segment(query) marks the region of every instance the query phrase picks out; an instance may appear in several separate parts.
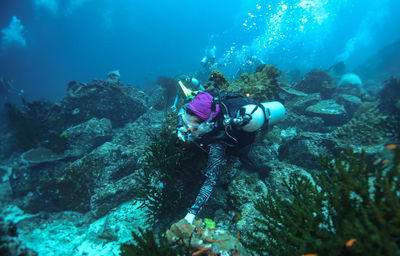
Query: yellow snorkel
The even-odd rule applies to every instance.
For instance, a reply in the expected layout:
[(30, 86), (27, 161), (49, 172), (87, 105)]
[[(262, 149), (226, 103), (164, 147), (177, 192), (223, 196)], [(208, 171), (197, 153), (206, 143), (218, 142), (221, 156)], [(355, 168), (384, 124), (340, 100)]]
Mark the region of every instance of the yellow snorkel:
[(193, 91), (187, 88), (182, 82), (182, 81), (179, 80), (178, 82), (183, 92), (187, 99), (192, 99), (200, 92), (202, 91)]

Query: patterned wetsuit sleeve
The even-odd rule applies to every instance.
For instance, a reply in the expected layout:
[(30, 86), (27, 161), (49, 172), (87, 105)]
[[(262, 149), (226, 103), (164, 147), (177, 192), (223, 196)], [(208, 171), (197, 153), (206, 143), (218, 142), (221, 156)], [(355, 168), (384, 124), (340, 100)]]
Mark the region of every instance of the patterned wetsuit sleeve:
[(220, 174), (220, 170), (225, 152), (226, 145), (220, 144), (211, 144), (209, 150), (207, 168), (205, 175), (206, 179), (201, 188), (199, 193), (196, 198), (194, 205), (189, 209), (189, 212), (195, 215), (199, 213), (209, 198), (216, 184)]

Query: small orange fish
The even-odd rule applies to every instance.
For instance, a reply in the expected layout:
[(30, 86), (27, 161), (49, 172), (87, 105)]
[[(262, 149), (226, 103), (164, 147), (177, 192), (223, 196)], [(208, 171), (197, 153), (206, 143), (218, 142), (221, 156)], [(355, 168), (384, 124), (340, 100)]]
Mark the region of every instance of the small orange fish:
[(191, 227), (191, 224), (187, 224), (183, 226), (182, 229), (183, 230), (189, 227), (190, 225)]
[(388, 149), (396, 149), (397, 147), (397, 145), (393, 144), (388, 144), (390, 145), (386, 145), (385, 148)]
[(382, 161), (382, 164), (385, 165), (391, 160), (389, 160), (386, 159)]
[(237, 239), (236, 237), (236, 244), (240, 243), (239, 242), (239, 238), (240, 232), (239, 230), (236, 235)]
[(229, 237), (228, 239), (218, 240), (215, 242), (220, 243), (225, 242), (230, 240)]
[(357, 240), (358, 239), (352, 238), (345, 243), (346, 247), (351, 247)]
[(204, 232), (204, 229), (198, 228), (200, 229), (195, 230), (199, 232)]
[(192, 256), (194, 256), (204, 252), (205, 251), (209, 250), (211, 248), (205, 247), (201, 248), (200, 250), (196, 251), (193, 253), (192, 252)]
[(209, 229), (209, 230), (213, 231), (217, 229), (218, 228), (213, 228)]
[(302, 254), (304, 255), (300, 255), (303, 256), (318, 256), (318, 254)]
[(374, 167), (375, 166), (377, 165), (383, 160), (381, 158), (378, 159), (373, 162)]

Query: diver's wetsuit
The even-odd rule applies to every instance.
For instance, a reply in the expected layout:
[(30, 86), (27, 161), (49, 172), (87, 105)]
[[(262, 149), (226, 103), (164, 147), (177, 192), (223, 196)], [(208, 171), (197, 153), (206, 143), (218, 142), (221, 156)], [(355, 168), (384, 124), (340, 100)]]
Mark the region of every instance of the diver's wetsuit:
[[(203, 136), (200, 140), (202, 144), (209, 146), (207, 169), (205, 175), (206, 179), (202, 186), (193, 206), (189, 209), (189, 213), (196, 215), (200, 212), (209, 198), (215, 186), (220, 175), (220, 171), (225, 153), (226, 149), (229, 147), (235, 148), (236, 153), (242, 154), (247, 152), (255, 137), (255, 133), (244, 132), (239, 127), (230, 130), (230, 135), (237, 140), (236, 142), (229, 137), (225, 131), (223, 123), (224, 118), (222, 111), (220, 112), (214, 120), (216, 124), (216, 126), (213, 131)], [(244, 105), (249, 104), (248, 100), (241, 97), (237, 97), (230, 100), (224, 100), (225, 105), (227, 105), (230, 113), (237, 113), (238, 109)]]
[(205, 175), (206, 179), (201, 188), (199, 193), (196, 198), (194, 205), (189, 209), (189, 212), (195, 215), (199, 213), (209, 198), (215, 186), (220, 175), (220, 170), (225, 152), (227, 146), (221, 143), (214, 143), (216, 144), (211, 144), (209, 149), (208, 158), (207, 169)]

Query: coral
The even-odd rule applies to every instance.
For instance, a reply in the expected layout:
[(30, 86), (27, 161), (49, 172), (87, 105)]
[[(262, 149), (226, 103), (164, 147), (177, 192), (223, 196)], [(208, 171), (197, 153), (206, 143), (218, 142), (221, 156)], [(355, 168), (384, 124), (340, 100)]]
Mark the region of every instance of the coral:
[(256, 208), (263, 216), (257, 219), (256, 232), (248, 234), (250, 248), (259, 255), (298, 255), (307, 254), (330, 255), (399, 255), (400, 249), (399, 243), (400, 235), (398, 228), (400, 224), (400, 200), (398, 192), (400, 188), (400, 149), (397, 147), (390, 165), (381, 165), (375, 166), (366, 162), (366, 153), (355, 154), (350, 150), (344, 152), (338, 157), (332, 161), (328, 158), (322, 158), (320, 162), (322, 167), (320, 173), (313, 173), (311, 178), (304, 176), (292, 176), (286, 186), (290, 193), (290, 197), (284, 198), (275, 192), (270, 193), (256, 204)]
[(207, 90), (210, 90), (214, 88), (217, 88), (222, 91), (227, 91), (229, 86), (229, 82), (227, 78), (226, 79), (222, 72), (215, 70), (214, 69), (211, 73), (209, 78), (207, 79), (212, 82), (213, 82), (213, 84), (209, 83), (206, 84), (205, 87)]
[(231, 92), (237, 92), (247, 96), (251, 99), (258, 101), (262, 101), (275, 99), (277, 95), (279, 86), (278, 78), (281, 73), (278, 69), (271, 65), (264, 65), (257, 68), (256, 72), (252, 75), (246, 73), (242, 74), (240, 79), (233, 81), (226, 91)]
[(238, 233), (234, 236), (225, 231), (220, 228), (214, 228), (210, 229), (205, 227), (201, 219), (195, 220), (194, 224), (190, 225), (184, 218), (178, 222), (173, 224), (170, 229), (169, 228), (165, 234), (157, 234), (157, 235), (150, 231), (144, 231), (139, 228), (139, 234), (132, 232), (134, 241), (131, 243), (121, 244), (121, 256), (146, 255), (228, 255), (240, 255), (244, 256), (248, 255), (245, 249), (240, 242)]
[(208, 228), (212, 229), (216, 227), (216, 224), (212, 219), (204, 218), (205, 227)]
[(41, 163), (57, 161), (62, 159), (66, 157), (65, 156), (60, 154), (58, 154), (47, 148), (41, 147), (37, 147), (39, 148), (35, 148), (23, 153), (21, 157), (22, 162), (30, 164), (37, 164)]
[(359, 76), (356, 74), (352, 73), (348, 73), (343, 75), (338, 83), (338, 87), (355, 87), (361, 90), (363, 89), (363, 85), (361, 80)]
[(247, 255), (245, 248), (240, 244), (239, 237), (240, 233), (238, 232), (235, 237), (228, 232), (220, 228), (212, 227), (214, 228), (208, 228), (202, 219), (196, 219), (193, 225), (191, 225), (184, 219), (181, 220), (173, 224), (169, 230), (167, 230), (166, 235), (168, 242), (175, 245), (182, 246), (188, 250), (195, 250), (194, 255), (198, 254), (213, 255)]

